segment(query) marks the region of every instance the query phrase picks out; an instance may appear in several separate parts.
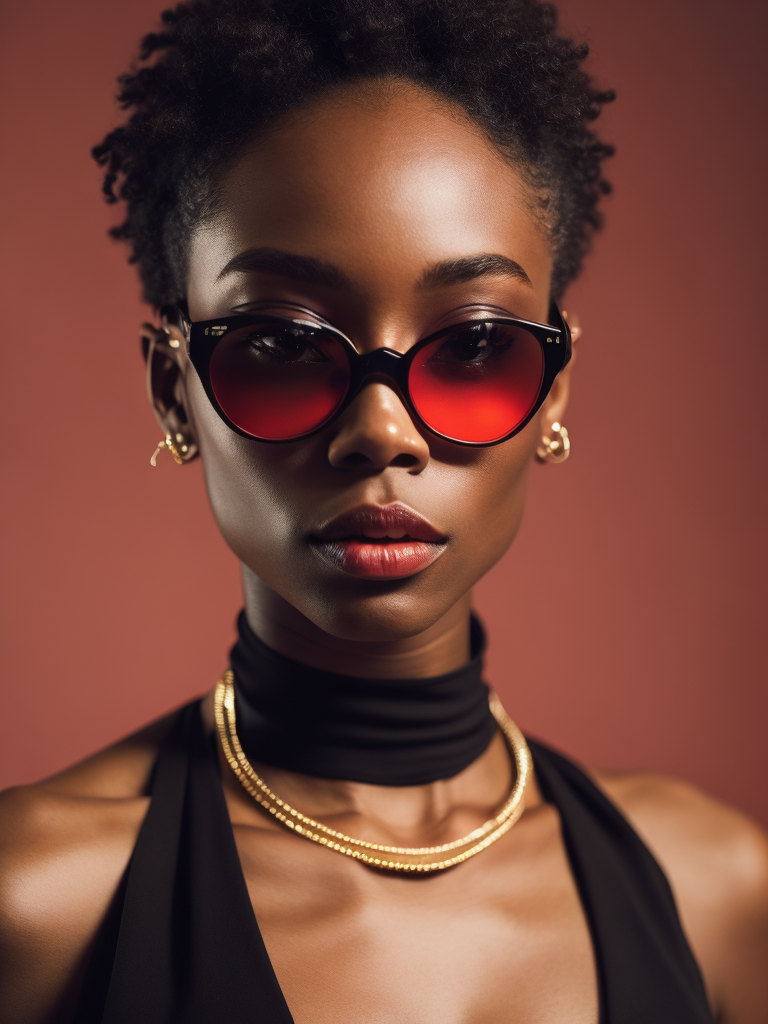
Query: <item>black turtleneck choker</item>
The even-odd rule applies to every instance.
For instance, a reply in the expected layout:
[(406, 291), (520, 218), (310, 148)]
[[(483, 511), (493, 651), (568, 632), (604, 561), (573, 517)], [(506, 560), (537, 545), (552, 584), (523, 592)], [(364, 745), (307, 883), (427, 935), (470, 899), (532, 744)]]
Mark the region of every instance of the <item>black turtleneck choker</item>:
[(289, 659), (269, 648), (253, 633), (243, 611), (238, 618), (239, 639), (230, 653), (235, 688), (238, 736), (249, 759), (312, 776), (394, 786), (419, 785), (450, 777), (463, 770), (486, 749), (497, 727), (489, 708), (487, 687), (481, 679), (485, 637), (478, 619), (471, 618), (471, 661), (459, 670), (426, 679), (364, 679), (317, 669)]

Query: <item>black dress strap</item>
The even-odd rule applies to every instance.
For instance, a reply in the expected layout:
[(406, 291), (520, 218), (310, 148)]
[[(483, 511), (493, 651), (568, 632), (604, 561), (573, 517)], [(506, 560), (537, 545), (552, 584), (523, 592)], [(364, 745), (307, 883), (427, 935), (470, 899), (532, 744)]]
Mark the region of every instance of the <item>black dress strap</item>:
[[(159, 754), (153, 781), (151, 802), (121, 888), (98, 938), (75, 1021), (108, 1024), (294, 1024), (258, 929), (240, 863), (222, 789), (215, 750), (204, 735), (198, 701), (182, 708)], [(99, 947), (114, 948), (113, 965), (105, 987), (105, 957)]]
[(625, 818), (596, 785), (573, 762), (540, 743), (529, 741), (536, 774), (543, 798), (558, 809), (567, 853), (591, 932), (598, 970), (602, 1024), (714, 1024), (701, 974), (683, 931), (669, 883), (654, 857)]

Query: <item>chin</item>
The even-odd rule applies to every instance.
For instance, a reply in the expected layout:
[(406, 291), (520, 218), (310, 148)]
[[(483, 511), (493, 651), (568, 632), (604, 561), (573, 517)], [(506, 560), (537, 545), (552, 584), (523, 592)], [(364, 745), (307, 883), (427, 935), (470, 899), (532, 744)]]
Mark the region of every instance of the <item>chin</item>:
[(297, 601), (294, 595), (285, 595), (287, 600), (324, 632), (341, 639), (369, 642), (384, 642), (404, 640), (422, 633), (435, 623), (453, 606), (460, 595), (448, 594), (441, 588), (415, 586), (415, 577), (390, 581), (350, 580), (353, 586), (322, 588), (317, 592), (303, 593)]

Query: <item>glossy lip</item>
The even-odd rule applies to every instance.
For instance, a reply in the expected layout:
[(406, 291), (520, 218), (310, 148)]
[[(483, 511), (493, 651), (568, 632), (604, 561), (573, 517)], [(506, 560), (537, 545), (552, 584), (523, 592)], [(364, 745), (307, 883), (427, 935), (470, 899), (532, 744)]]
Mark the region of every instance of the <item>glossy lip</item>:
[(310, 536), (310, 544), (316, 552), (333, 566), (348, 574), (359, 578), (380, 579), (404, 578), (417, 573), (432, 563), (446, 550), (447, 537), (426, 520), (404, 504), (394, 503), (387, 506), (363, 505), (337, 516)]

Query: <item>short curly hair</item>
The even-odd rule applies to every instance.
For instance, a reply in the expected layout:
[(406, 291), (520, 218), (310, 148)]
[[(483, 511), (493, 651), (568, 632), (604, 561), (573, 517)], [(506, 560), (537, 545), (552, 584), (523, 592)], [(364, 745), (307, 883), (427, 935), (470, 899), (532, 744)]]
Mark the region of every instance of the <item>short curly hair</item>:
[(539, 0), (190, 0), (162, 13), (162, 30), (142, 39), (138, 66), (119, 78), (118, 101), (131, 116), (92, 150), (96, 161), (105, 168), (104, 191), (109, 202), (126, 201), (126, 219), (110, 233), (129, 242), (142, 279), (144, 300), (157, 307), (184, 301), (187, 239), (192, 228), (209, 210), (217, 178), (245, 145), (284, 114), (324, 92), (357, 79), (396, 78), (409, 80), (460, 105), (500, 148), (520, 165), (535, 191), (550, 232), (554, 256), (552, 292), (557, 299), (579, 271), (595, 230), (601, 225), (599, 198), (611, 190), (602, 173), (602, 161), (613, 152), (589, 127), (613, 93), (597, 90), (582, 66), (589, 48), (558, 35), (556, 8)]

